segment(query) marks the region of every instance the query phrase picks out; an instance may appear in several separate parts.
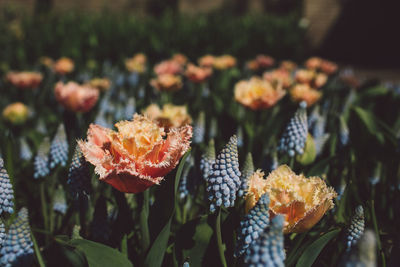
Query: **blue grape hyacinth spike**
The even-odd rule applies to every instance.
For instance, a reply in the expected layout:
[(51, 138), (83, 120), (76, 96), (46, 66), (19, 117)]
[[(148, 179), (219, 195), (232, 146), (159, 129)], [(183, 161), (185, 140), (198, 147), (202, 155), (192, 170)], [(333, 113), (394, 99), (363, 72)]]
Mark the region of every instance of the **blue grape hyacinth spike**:
[(238, 230), (238, 239), (236, 245), (234, 256), (238, 257), (244, 253), (250, 245), (256, 241), (264, 230), (269, 226), (269, 204), (270, 202), (268, 194), (263, 194), (260, 198), (257, 203), (249, 212), (240, 223), (240, 226)]
[(240, 179), (241, 173), (239, 169), (237, 143), (237, 138), (234, 134), (230, 139), (228, 143), (218, 155), (209, 173), (207, 180), (207, 188), (208, 198), (211, 203), (210, 206), (210, 211), (212, 212), (216, 211), (216, 207), (233, 207), (236, 198), (236, 194), (240, 187), (241, 182)]
[(41, 178), (46, 176), (50, 173), (49, 164), (49, 162), (50, 142), (48, 137), (46, 137), (39, 146), (37, 154), (35, 157), (34, 162), (34, 178), (36, 179)]
[(294, 157), (296, 153), (297, 154), (303, 154), (306, 141), (308, 133), (308, 127), (306, 107), (302, 102), (292, 118), (290, 120), (280, 140), (278, 148), (279, 151), (287, 153), (290, 157)]
[(28, 214), (28, 210), (26, 208), (22, 208), (19, 212), (17, 217), (10, 226), (4, 242), (2, 247), (0, 251), (1, 256), (0, 261), (0, 265), (5, 267), (18, 266), (31, 266), (33, 258), (33, 245), (31, 237), (31, 232), (29, 224)]
[(14, 195), (13, 188), (7, 172), (4, 166), (4, 162), (2, 158), (0, 158), (0, 215), (4, 213), (4, 212), (9, 213), (13, 213), (13, 211), (14, 203), (13, 205)]
[(204, 141), (205, 129), (205, 114), (202, 110), (199, 115), (195, 123), (193, 133), (193, 141), (195, 144), (199, 144), (203, 142)]
[(85, 160), (79, 146), (76, 146), (69, 170), (67, 184), (69, 185), (70, 191), (73, 197), (76, 198), (80, 196), (86, 195), (90, 194), (91, 190), (91, 186), (89, 168), (88, 164)]
[(50, 168), (52, 169), (58, 165), (65, 166), (67, 162), (68, 158), (68, 150), (69, 148), (66, 134), (64, 124), (61, 124), (58, 128), (55, 136), (52, 141), (50, 149)]
[(208, 177), (211, 170), (212, 165), (215, 163), (216, 156), (215, 153), (215, 148), (214, 141), (212, 138), (209, 142), (207, 147), (204, 153), (202, 154), (200, 162), (200, 169), (203, 177), (206, 181)]
[(258, 239), (253, 243), (250, 246), (246, 251), (244, 260), (247, 266), (252, 267), (264, 266), (273, 267), (285, 267), (284, 262), (286, 255), (285, 256), (284, 246), (283, 227), (284, 219), (282, 215), (278, 215), (271, 220), (270, 228), (268, 227), (263, 231)]
[(364, 216), (364, 212), (363, 207), (360, 205), (356, 208), (354, 216), (352, 218), (350, 226), (347, 232), (347, 250), (349, 250), (355, 245), (356, 245), (361, 236), (363, 235), (365, 226)]

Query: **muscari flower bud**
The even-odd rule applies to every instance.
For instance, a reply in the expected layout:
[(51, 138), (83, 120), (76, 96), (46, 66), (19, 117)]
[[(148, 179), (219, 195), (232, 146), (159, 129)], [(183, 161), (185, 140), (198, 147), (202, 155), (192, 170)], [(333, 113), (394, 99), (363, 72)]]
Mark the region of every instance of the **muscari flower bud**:
[(262, 232), (268, 227), (269, 223), (269, 199), (268, 194), (264, 194), (257, 203), (244, 218), (240, 223), (240, 226), (238, 230), (238, 242), (237, 240), (234, 256), (238, 257), (244, 253), (249, 246), (257, 240)]
[(49, 160), (50, 142), (48, 137), (46, 137), (42, 142), (39, 147), (37, 154), (35, 157), (34, 162), (34, 178), (36, 179), (41, 178), (47, 176), (50, 172), (49, 165), (48, 167)]
[(350, 226), (347, 232), (347, 248), (348, 252), (354, 245), (356, 245), (361, 236), (363, 235), (364, 231), (365, 224), (364, 219), (364, 214), (363, 207), (360, 205), (356, 208), (354, 216), (352, 218)]
[(205, 152), (202, 154), (200, 162), (200, 169), (202, 173), (204, 179), (207, 180), (210, 171), (212, 166), (215, 162), (216, 155), (215, 154), (214, 140), (212, 138), (209, 142)]
[(208, 198), (211, 202), (209, 211), (214, 212), (217, 206), (233, 207), (236, 197), (236, 193), (240, 186), (240, 178), (241, 174), (239, 170), (237, 143), (237, 136), (232, 136), (227, 144), (218, 155), (209, 173), (207, 180), (208, 184), (207, 188)]
[(299, 107), (295, 114), (291, 119), (288, 124), (282, 136), (278, 149), (280, 151), (288, 153), (289, 156), (292, 157), (296, 154), (303, 154), (308, 132), (307, 115), (306, 110), (306, 106), (305, 102), (301, 102)]
[(29, 161), (32, 157), (32, 152), (30, 148), (25, 139), (21, 139), (20, 146), (20, 158), (23, 160)]
[(22, 208), (19, 212), (17, 217), (12, 223), (6, 236), (6, 238), (0, 251), (1, 256), (0, 261), (0, 265), (5, 267), (18, 266), (29, 266), (33, 258), (33, 245), (30, 234), (30, 229), (28, 215), (28, 211), (26, 208)]
[(59, 164), (63, 166), (65, 166), (67, 162), (68, 158), (68, 149), (69, 147), (66, 135), (65, 128), (63, 124), (61, 124), (58, 128), (55, 136), (53, 140), (52, 141), (50, 148), (50, 168), (52, 169), (58, 165)]
[(245, 254), (245, 260), (246, 266), (253, 267), (263, 266), (280, 267), (284, 267), (284, 263), (285, 257), (283, 231), (282, 233), (284, 219), (282, 215), (278, 215), (271, 220), (270, 227), (266, 228), (260, 235), (260, 236), (255, 242), (250, 245)]
[(205, 133), (205, 114), (203, 110), (199, 115), (195, 123), (193, 134), (193, 142), (197, 144), (199, 144), (203, 142)]
[(53, 204), (53, 210), (62, 214), (65, 214), (66, 212), (67, 207), (65, 198), (64, 191), (62, 188), (63, 187), (59, 187), (56, 192)]
[(374, 231), (367, 229), (358, 241), (357, 245), (352, 248), (350, 252), (345, 254), (344, 258), (339, 266), (342, 267), (351, 267), (355, 266), (372, 267), (377, 267), (377, 258), (376, 237)]
[(0, 216), (3, 212), (12, 213), (13, 213), (13, 205), (14, 207), (13, 201), (14, 197), (12, 185), (6, 170), (4, 167), (4, 162), (2, 158), (0, 158)]
[(244, 163), (244, 166), (242, 170), (241, 180), (241, 184), (238, 192), (238, 196), (241, 197), (245, 195), (247, 191), (248, 187), (248, 179), (254, 172), (254, 168), (253, 159), (251, 153), (249, 152)]
[(194, 161), (192, 156), (188, 156), (190, 157), (187, 157), (185, 166), (184, 167), (179, 185), (178, 190), (180, 199), (184, 199), (189, 193), (189, 190), (188, 185), (189, 187), (188, 179), (189, 173), (191, 169), (194, 165)]
[(90, 194), (91, 190), (90, 176), (88, 163), (85, 160), (79, 146), (76, 146), (75, 150), (69, 170), (67, 184), (69, 185), (71, 194), (75, 199), (81, 195), (86, 195)]

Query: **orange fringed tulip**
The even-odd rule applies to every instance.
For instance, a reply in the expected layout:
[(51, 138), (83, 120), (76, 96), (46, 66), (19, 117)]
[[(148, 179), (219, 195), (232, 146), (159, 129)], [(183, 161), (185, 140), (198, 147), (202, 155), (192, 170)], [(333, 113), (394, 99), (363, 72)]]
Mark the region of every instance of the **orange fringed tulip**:
[(165, 60), (154, 66), (154, 72), (159, 76), (167, 74), (172, 75), (176, 75), (182, 73), (183, 69), (181, 64), (174, 60)]
[(22, 89), (30, 89), (37, 88), (41, 82), (43, 78), (42, 74), (38, 72), (30, 72), (25, 71), (21, 72), (11, 72), (7, 73), (6, 78), (6, 80), (16, 87)]
[(320, 177), (312, 177), (306, 178), (303, 174), (297, 175), (286, 165), (282, 165), (270, 173), (266, 179), (262, 179), (263, 173), (258, 171), (249, 178), (249, 188), (246, 197), (246, 211), (250, 210), (257, 202), (260, 197), (265, 193), (269, 193), (270, 203), (269, 208), (271, 216), (275, 216), (279, 214), (285, 216), (284, 229), (284, 233), (290, 233), (294, 232), (298, 233), (305, 232), (316, 224), (329, 209), (334, 208), (333, 200), (337, 195), (333, 188), (327, 186), (325, 182)]
[(154, 184), (158, 184), (162, 181), (164, 176), (174, 169), (183, 155), (190, 147), (190, 140), (192, 136), (192, 128), (189, 124), (179, 128), (173, 128), (166, 134), (163, 128), (158, 126), (157, 123), (144, 116), (135, 114), (132, 121), (123, 121), (116, 123), (117, 132), (94, 124), (89, 126), (87, 141), (79, 141), (78, 143), (86, 160), (95, 166), (95, 172), (100, 176), (100, 180), (105, 181), (120, 191), (128, 193), (138, 193), (143, 191)]
[(168, 130), (174, 127), (180, 127), (192, 123), (192, 119), (187, 110), (187, 106), (181, 106), (170, 104), (165, 104), (161, 110), (157, 104), (151, 104), (144, 110), (143, 114), (153, 120), (157, 121), (160, 126), (164, 127)]
[(266, 109), (271, 107), (275, 105), (286, 93), (286, 91), (282, 89), (282, 85), (277, 83), (277, 86), (274, 86), (269, 82), (256, 77), (252, 77), (249, 81), (239, 81), (235, 86), (234, 92), (235, 100), (245, 106), (250, 108), (254, 110), (262, 109)]
[(97, 102), (99, 95), (98, 89), (85, 85), (80, 85), (74, 82), (69, 82), (66, 84), (59, 82), (55, 86), (55, 96), (58, 102), (64, 106), (67, 109), (74, 112), (87, 112), (92, 109)]
[(62, 57), (54, 63), (53, 68), (56, 73), (63, 75), (67, 74), (73, 71), (75, 66), (73, 60), (69, 58), (65, 57)]
[(22, 103), (21, 102), (17, 102), (9, 105), (4, 109), (2, 114), (4, 119), (12, 123), (13, 124), (22, 124), (28, 119), (29, 111), (28, 107)]
[(181, 90), (183, 85), (182, 80), (180, 76), (169, 74), (161, 74), (157, 78), (150, 80), (150, 84), (159, 91), (171, 91), (169, 92)]
[(191, 81), (195, 83), (201, 83), (207, 80), (212, 74), (212, 69), (207, 67), (198, 67), (193, 64), (188, 64), (185, 72), (185, 76)]
[(307, 102), (307, 107), (311, 106), (319, 100), (322, 96), (322, 92), (312, 88), (307, 84), (296, 84), (290, 89), (290, 93), (291, 99), (295, 102), (299, 103), (303, 101)]

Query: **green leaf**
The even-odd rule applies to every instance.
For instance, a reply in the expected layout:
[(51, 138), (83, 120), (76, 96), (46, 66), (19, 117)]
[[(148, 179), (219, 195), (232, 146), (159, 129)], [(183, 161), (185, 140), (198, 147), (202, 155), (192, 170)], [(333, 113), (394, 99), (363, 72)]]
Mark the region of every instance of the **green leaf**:
[(353, 109), (358, 117), (365, 126), (368, 131), (371, 135), (376, 137), (378, 141), (382, 144), (384, 141), (384, 137), (380, 130), (380, 128), (377, 122), (377, 118), (369, 111), (366, 110), (359, 107), (354, 107)]
[(299, 259), (296, 265), (296, 267), (307, 267), (312, 266), (312, 265), (322, 250), (327, 244), (330, 240), (337, 236), (340, 231), (340, 229), (335, 229), (318, 238), (318, 239), (309, 245)]
[(319, 176), (327, 173), (329, 168), (329, 164), (333, 159), (335, 157), (328, 157), (328, 158), (320, 160), (320, 161), (313, 165), (313, 166), (307, 173), (308, 176)]
[(213, 232), (212, 228), (208, 222), (208, 216), (205, 215), (190, 221), (183, 226), (177, 235), (177, 240), (176, 249), (182, 250), (182, 255), (183, 259), (188, 258), (189, 260), (190, 266), (197, 267), (202, 266), (202, 261), (207, 249), (211, 239)]
[[(173, 205), (172, 211), (167, 223), (162, 229), (153, 243), (145, 259), (144, 266), (153, 267), (158, 267), (162, 264), (165, 252), (167, 248), (169, 236), (170, 236), (170, 231), (172, 219), (174, 215), (175, 209), (175, 205)], [(190, 153), (189, 150), (182, 158), (176, 173), (175, 179), (174, 190), (174, 202), (176, 202), (176, 195), (178, 188), (179, 182), (186, 160)]]
[(114, 266), (123, 267), (132, 267), (133, 265), (125, 255), (121, 253), (117, 250), (102, 244), (84, 239), (74, 239), (69, 242), (69, 245), (73, 246), (84, 254), (87, 260), (90, 267)]

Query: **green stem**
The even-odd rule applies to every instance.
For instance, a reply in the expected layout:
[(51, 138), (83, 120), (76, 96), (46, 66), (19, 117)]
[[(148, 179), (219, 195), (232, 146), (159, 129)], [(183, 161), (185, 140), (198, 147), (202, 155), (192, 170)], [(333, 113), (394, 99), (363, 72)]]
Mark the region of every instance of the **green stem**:
[(377, 241), (378, 248), (382, 258), (382, 266), (384, 267), (386, 266), (386, 262), (384, 254), (382, 250), (382, 247), (380, 237), (379, 230), (376, 217), (374, 204), (374, 200), (372, 198), (371, 203), (371, 213), (373, 221), (374, 229), (376, 233)]
[(43, 258), (41, 254), (40, 249), (35, 238), (35, 237), (31, 231), (31, 236), (33, 244), (36, 257), (38, 261), (40, 267), (44, 267), (46, 266), (44, 262)]
[(221, 226), (221, 210), (222, 209), (218, 208), (216, 220), (216, 232), (218, 248), (220, 258), (221, 262), (224, 267), (227, 267), (227, 265), (224, 253), (225, 247), (224, 249), (224, 244), (222, 243)]
[(142, 240), (142, 246), (144, 253), (146, 253), (150, 245), (150, 236), (148, 224), (149, 206), (149, 190), (145, 190), (143, 193), (143, 205), (142, 210), (140, 215), (140, 219)]
[[(41, 181), (40, 184), (40, 195), (42, 211), (44, 227), (45, 230), (50, 231), (48, 222), (49, 224), (47, 209), (47, 204), (46, 200), (45, 193), (44, 181)], [(48, 239), (46, 236), (46, 243)]]

